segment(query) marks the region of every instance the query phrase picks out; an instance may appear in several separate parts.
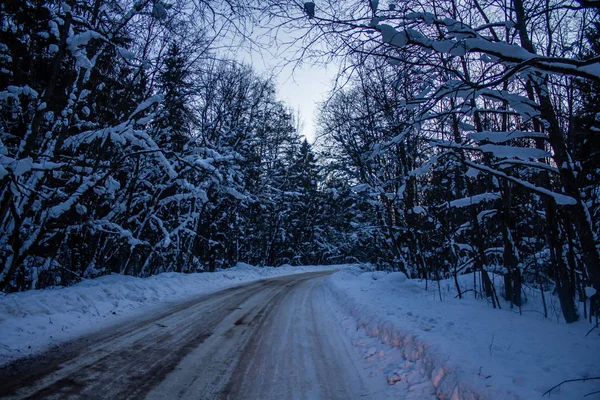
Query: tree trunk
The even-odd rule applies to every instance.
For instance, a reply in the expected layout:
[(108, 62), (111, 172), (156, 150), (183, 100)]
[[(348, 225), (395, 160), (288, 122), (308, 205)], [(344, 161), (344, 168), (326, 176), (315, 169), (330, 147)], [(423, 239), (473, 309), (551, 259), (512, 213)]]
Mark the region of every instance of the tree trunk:
[[(575, 176), (572, 163), (558, 119), (547, 90), (539, 83), (545, 80), (543, 75), (539, 74), (528, 82), (539, 99), (540, 111), (548, 125), (547, 129), (549, 136), (549, 141), (554, 153), (553, 158), (559, 169), (561, 186), (566, 194), (576, 200), (576, 204), (567, 208), (571, 218), (567, 223), (574, 223), (578, 228), (578, 234), (581, 244), (581, 257), (586, 267), (592, 285), (596, 290), (600, 290), (600, 255), (597, 247), (598, 239), (595, 234), (589, 212), (586, 205), (582, 200), (578, 181)], [(555, 249), (560, 251), (560, 256), (556, 256), (560, 270), (557, 274), (563, 282), (557, 282), (562, 307), (566, 322), (573, 322), (578, 319), (577, 311), (574, 307), (574, 298), (567, 299), (571, 291), (569, 282), (562, 279), (567, 275), (565, 262), (557, 258), (562, 259), (562, 251)], [(536, 53), (526, 28), (526, 18), (523, 0), (515, 0), (514, 4), (517, 21), (516, 26), (518, 30), (523, 48), (532, 53)]]

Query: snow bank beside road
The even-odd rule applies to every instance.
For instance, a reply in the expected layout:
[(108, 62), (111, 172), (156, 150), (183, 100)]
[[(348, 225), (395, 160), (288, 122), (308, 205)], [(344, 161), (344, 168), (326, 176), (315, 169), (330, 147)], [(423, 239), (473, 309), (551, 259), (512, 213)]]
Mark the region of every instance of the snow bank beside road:
[(198, 273), (192, 274), (166, 273), (146, 278), (141, 278), (119, 275), (111, 275), (84, 281), (71, 287), (40, 290), (4, 295), (0, 294), (0, 365), (44, 350), (51, 346), (97, 330), (151, 310), (167, 303), (213, 292), (239, 284), (272, 277), (339, 268), (339, 266), (273, 267), (253, 267), (246, 264), (240, 264), (233, 268), (213, 273)]
[[(409, 280), (401, 273), (368, 272), (353, 268), (344, 270), (326, 279), (329, 288), (338, 301), (355, 320), (363, 335), (377, 338), (377, 343), (364, 351), (368, 354), (397, 354), (394, 368), (384, 366), (380, 367), (394, 386), (404, 386), (405, 394), (410, 394), (411, 375), (416, 371), (427, 377), (438, 398), (455, 399), (519, 399), (526, 400), (540, 398), (545, 391), (564, 380), (597, 376), (600, 369), (600, 339), (595, 332), (585, 337), (591, 326), (584, 321), (569, 325), (552, 320), (544, 320), (539, 313), (525, 312), (522, 316), (510, 310), (508, 304), (503, 304), (503, 310), (494, 310), (483, 300), (474, 300), (472, 291), (466, 294), (463, 300), (455, 299), (455, 291), (453, 282), (442, 281), (442, 296), (444, 301), (440, 303), (437, 283), (426, 290), (424, 282)], [(585, 383), (569, 383), (551, 393), (550, 399), (581, 399), (585, 394), (600, 390), (599, 381), (589, 381)], [(461, 277), (460, 283), (463, 290), (472, 288), (473, 275)], [(526, 309), (537, 307), (535, 298), (530, 296)], [(389, 346), (397, 347), (399, 351), (393, 352)], [(355, 338), (354, 342), (361, 345), (362, 341)]]

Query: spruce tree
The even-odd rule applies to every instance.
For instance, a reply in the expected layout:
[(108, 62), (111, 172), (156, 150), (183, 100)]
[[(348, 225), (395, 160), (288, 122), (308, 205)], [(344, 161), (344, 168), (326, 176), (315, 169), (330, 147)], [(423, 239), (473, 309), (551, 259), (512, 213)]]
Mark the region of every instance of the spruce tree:
[(158, 130), (156, 139), (159, 146), (177, 153), (182, 153), (189, 138), (190, 111), (187, 104), (187, 100), (191, 93), (191, 85), (188, 81), (189, 73), (186, 68), (186, 58), (178, 44), (173, 41), (169, 46), (164, 63), (164, 67), (161, 71), (158, 79), (160, 92), (163, 94), (162, 109), (156, 123)]

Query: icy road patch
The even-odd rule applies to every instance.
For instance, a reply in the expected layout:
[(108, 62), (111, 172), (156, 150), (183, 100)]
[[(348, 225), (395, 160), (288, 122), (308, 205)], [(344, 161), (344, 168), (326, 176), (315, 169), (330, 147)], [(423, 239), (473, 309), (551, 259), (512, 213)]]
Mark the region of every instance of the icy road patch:
[(141, 278), (119, 275), (110, 275), (91, 280), (86, 280), (73, 286), (8, 294), (0, 294), (0, 366), (20, 358), (40, 353), (50, 347), (111, 325), (122, 323), (143, 313), (150, 313), (166, 303), (184, 300), (195, 296), (204, 295), (237, 285), (267, 278), (301, 273), (336, 269), (341, 266), (269, 267), (255, 267), (241, 263), (236, 267), (213, 273), (184, 274), (180, 273), (165, 273), (146, 278)]

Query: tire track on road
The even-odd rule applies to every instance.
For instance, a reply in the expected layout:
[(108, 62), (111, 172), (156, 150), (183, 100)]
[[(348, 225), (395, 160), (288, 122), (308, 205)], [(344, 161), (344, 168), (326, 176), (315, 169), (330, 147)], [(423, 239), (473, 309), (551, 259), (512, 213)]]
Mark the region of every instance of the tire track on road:
[[(185, 358), (200, 348), (207, 353), (215, 343), (219, 343), (224, 338), (212, 339), (215, 334), (226, 335), (231, 328), (230, 342), (238, 344), (231, 346), (239, 351), (245, 344), (243, 337), (249, 329), (261, 327), (261, 322), (273, 309), (277, 303), (274, 299), (283, 297), (290, 288), (305, 280), (320, 276), (324, 273), (311, 273), (271, 279), (232, 288), (173, 306), (151, 318), (145, 317), (119, 327), (114, 327), (75, 341), (30, 360), (20, 361), (0, 370), (0, 397), (21, 399), (84, 398), (89, 399), (102, 398), (128, 399), (145, 397), (155, 386), (160, 385)], [(227, 362), (231, 365), (222, 370), (221, 377), (215, 376), (214, 389), (219, 392), (226, 381), (222, 378), (237, 362), (238, 355)], [(181, 396), (185, 396), (185, 387), (179, 391)]]

